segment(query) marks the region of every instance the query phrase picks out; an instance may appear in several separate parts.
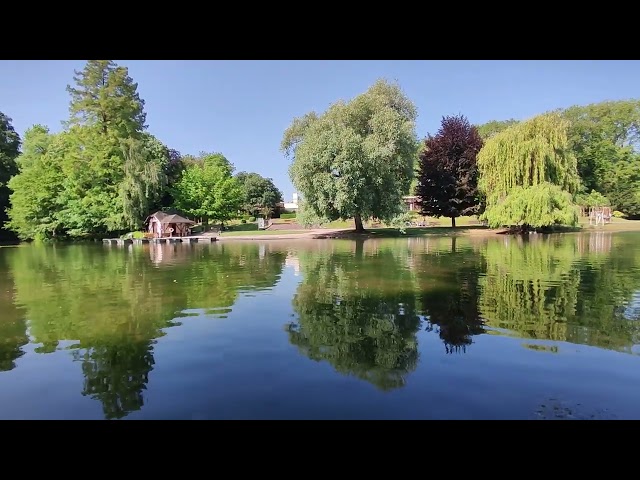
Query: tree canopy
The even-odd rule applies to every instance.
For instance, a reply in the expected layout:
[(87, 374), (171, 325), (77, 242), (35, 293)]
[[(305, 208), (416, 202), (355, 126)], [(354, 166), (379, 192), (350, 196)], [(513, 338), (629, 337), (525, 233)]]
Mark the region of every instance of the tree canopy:
[[(567, 135), (569, 123), (559, 115), (553, 113), (538, 116), (509, 128), (489, 139), (478, 155), (478, 166), (481, 175), (479, 185), (486, 196), (486, 209), (484, 216), (491, 226), (515, 225), (543, 227), (559, 224), (573, 224), (578, 220), (570, 197), (578, 192), (580, 185), (576, 164), (576, 159), (569, 146)], [(562, 192), (571, 194), (567, 198)]]
[(243, 190), (242, 210), (249, 215), (256, 217), (260, 215), (267, 217), (273, 213), (277, 206), (277, 204), (283, 200), (282, 192), (276, 187), (271, 178), (266, 178), (257, 173), (240, 172), (235, 175)]
[(450, 217), (454, 228), (456, 217), (478, 213), (480, 202), (478, 188), (478, 172), (476, 162), (476, 157), (483, 144), (476, 128), (470, 124), (465, 116), (455, 116), (443, 117), (440, 129), (435, 136), (430, 136), (426, 139), (420, 157), (416, 195), (420, 198), (419, 202), (422, 214), (437, 217), (443, 216)]
[(237, 216), (238, 210), (242, 207), (243, 194), (242, 187), (239, 181), (233, 177), (233, 166), (221, 153), (203, 154), (197, 161), (187, 167), (182, 176), (175, 187), (174, 197), (176, 201), (175, 207), (190, 215), (201, 218), (205, 221), (212, 219), (223, 223)]
[(510, 119), (501, 121), (493, 120), (486, 123), (477, 126), (478, 133), (483, 140), (486, 140), (501, 132), (514, 125), (518, 123), (518, 121), (514, 119)]
[(170, 150), (145, 130), (144, 102), (137, 93), (137, 86), (129, 76), (126, 68), (115, 65), (112, 61), (90, 60), (81, 72), (76, 72), (75, 86), (67, 88), (71, 95), (70, 116), (63, 131), (52, 135), (47, 128), (37, 125), (26, 132), (24, 151), (16, 160), (20, 172), (8, 184), (12, 190), (9, 226), (23, 239), (55, 237), (59, 236), (88, 237), (109, 232), (120, 232), (139, 227), (151, 208), (158, 205), (166, 195), (168, 174), (176, 174), (176, 162)]
[(640, 216), (640, 173), (640, 129), (640, 100), (620, 100), (603, 102), (581, 106), (573, 106), (558, 112), (570, 122), (569, 141), (577, 160), (578, 171), (586, 191), (595, 190), (609, 199), (613, 207), (631, 216)]
[(323, 113), (319, 115), (314, 112), (295, 119), (286, 131), (281, 145), (284, 153), (293, 158), (289, 170), (293, 184), (305, 199), (307, 208), (312, 209), (317, 216), (331, 220), (354, 218), (356, 231), (364, 231), (363, 221), (372, 218), (390, 220), (402, 210), (402, 196), (408, 192), (413, 178), (413, 168), (418, 146), (415, 130), (416, 110), (412, 102), (404, 95), (399, 86), (385, 81), (378, 81), (366, 92), (347, 102), (341, 101), (333, 104)]
[(128, 74), (128, 68), (116, 65), (113, 60), (89, 60), (82, 71), (76, 71), (73, 79), (76, 86), (68, 86), (67, 90), (71, 95), (70, 113), (71, 117), (68, 123), (72, 125), (97, 125), (105, 135), (109, 131), (115, 131), (119, 138), (135, 137), (145, 129), (146, 114), (144, 110), (144, 101), (138, 96), (137, 85)]
[(16, 160), (20, 152), (20, 147), (21, 141), (19, 136), (12, 124), (12, 119), (0, 111), (0, 237), (3, 233), (4, 225), (8, 218), (6, 212), (6, 210), (9, 205), (9, 200), (10, 192), (8, 186), (8, 182), (18, 171)]

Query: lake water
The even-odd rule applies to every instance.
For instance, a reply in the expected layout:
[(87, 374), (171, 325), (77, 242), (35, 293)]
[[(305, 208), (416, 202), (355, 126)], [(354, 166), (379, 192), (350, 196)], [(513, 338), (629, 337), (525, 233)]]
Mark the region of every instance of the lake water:
[(353, 419), (615, 419), (640, 418), (640, 234), (594, 232), (580, 235), (483, 238), (452, 237), (354, 241), (328, 240), (222, 241), (217, 244), (111, 247), (100, 245), (0, 247), (0, 419)]

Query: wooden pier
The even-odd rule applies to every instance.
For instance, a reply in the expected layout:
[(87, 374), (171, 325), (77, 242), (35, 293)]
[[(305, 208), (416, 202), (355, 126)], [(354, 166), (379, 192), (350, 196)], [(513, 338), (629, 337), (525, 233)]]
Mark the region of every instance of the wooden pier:
[(107, 239), (103, 239), (103, 243), (107, 245), (112, 245), (123, 246), (127, 245), (158, 244), (193, 243), (211, 243), (217, 241), (217, 237), (211, 236), (192, 236), (188, 237), (167, 237), (153, 238), (131, 239), (132, 238), (124, 239), (117, 238)]

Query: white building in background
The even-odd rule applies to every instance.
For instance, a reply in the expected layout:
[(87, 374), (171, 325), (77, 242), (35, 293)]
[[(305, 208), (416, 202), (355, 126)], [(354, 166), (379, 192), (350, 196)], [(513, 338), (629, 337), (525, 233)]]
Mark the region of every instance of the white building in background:
[(295, 191), (292, 196), (292, 202), (284, 202), (282, 207), (286, 210), (290, 210), (295, 211), (299, 208), (298, 201), (299, 203), (298, 195)]

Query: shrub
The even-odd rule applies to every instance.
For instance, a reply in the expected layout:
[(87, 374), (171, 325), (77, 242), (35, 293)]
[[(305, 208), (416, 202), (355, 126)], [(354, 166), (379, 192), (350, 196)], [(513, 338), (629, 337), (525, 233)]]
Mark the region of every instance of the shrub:
[(247, 222), (248, 221), (244, 218), (242, 218), (240, 223), (242, 224), (246, 224)]
[(624, 218), (625, 216), (626, 215), (621, 212), (616, 210), (612, 214), (613, 217), (618, 218)]

